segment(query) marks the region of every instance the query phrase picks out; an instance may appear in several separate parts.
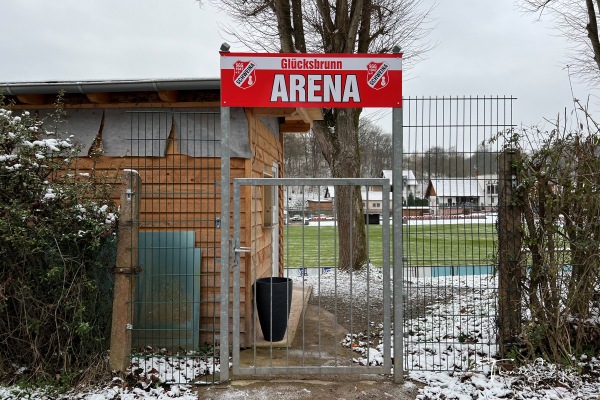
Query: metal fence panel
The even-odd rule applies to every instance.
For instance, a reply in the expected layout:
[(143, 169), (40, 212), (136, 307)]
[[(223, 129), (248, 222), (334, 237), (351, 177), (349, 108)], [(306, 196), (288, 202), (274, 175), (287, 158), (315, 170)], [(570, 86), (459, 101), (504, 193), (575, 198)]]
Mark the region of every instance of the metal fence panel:
[[(147, 380), (157, 379), (165, 383), (186, 384), (210, 383), (218, 381), (219, 359), (215, 344), (218, 343), (218, 300), (216, 293), (220, 276), (216, 267), (220, 232), (216, 227), (220, 205), (220, 178), (219, 159), (213, 156), (220, 151), (220, 139), (216, 134), (219, 118), (219, 113), (196, 111), (149, 110), (129, 112), (130, 138), (130, 153), (136, 156), (127, 158), (129, 164), (123, 167), (138, 171), (142, 180), (141, 207), (139, 221), (140, 231), (137, 251), (141, 272), (136, 278), (134, 302), (131, 306), (133, 315), (131, 360), (134, 373)], [(189, 149), (194, 149), (192, 156)]]
[[(389, 181), (382, 179), (307, 179), (248, 178), (234, 180), (233, 193), (234, 204), (233, 321), (233, 373), (237, 375), (294, 374), (391, 373), (391, 322)], [(335, 200), (335, 189), (343, 186), (363, 188), (363, 201), (367, 208), (367, 221), (368, 264), (360, 271), (345, 270), (339, 263), (339, 238), (337, 212), (345, 212), (349, 208)], [(262, 323), (258, 316), (259, 292), (256, 279), (267, 277), (290, 278), (293, 286), (291, 309), (283, 338), (277, 341), (266, 340), (263, 330), (272, 328)], [(268, 192), (284, 197), (281, 256), (265, 267), (263, 261), (273, 255), (274, 250), (269, 248), (267, 256), (261, 252), (261, 239), (264, 228), (259, 214), (265, 210), (261, 203)], [(243, 315), (241, 307), (244, 290), (241, 276), (251, 275), (254, 288), (251, 300), (252, 315)], [(250, 340), (245, 348), (241, 348), (242, 317), (252, 318)], [(286, 302), (287, 293), (278, 301), (273, 287), (270, 306), (274, 320), (277, 301)], [(252, 209), (252, 217), (242, 216), (248, 209)], [(271, 192), (266, 187), (279, 188)]]
[(404, 216), (403, 220), (404, 256), (404, 366), (406, 370), (449, 370), (484, 369), (494, 361), (490, 358), (497, 352), (497, 274), (498, 156), (502, 143), (494, 139), (499, 132), (507, 132), (513, 128), (512, 117), (514, 97), (428, 97), (430, 98), (404, 98), (404, 135), (403, 190)]

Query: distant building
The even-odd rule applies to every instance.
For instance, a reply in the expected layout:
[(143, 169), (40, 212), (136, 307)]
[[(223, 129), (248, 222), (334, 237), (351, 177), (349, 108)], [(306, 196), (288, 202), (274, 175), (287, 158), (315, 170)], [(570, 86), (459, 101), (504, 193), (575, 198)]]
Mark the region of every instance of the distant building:
[(479, 208), (484, 199), (484, 191), (480, 185), (480, 182), (476, 179), (449, 178), (445, 179), (430, 179), (425, 195), (428, 200), (430, 206), (436, 215), (463, 214), (467, 210), (473, 210), (473, 208)]
[(498, 174), (487, 174), (485, 175), (478, 175), (477, 180), (483, 192), (483, 196), (480, 200), (480, 206), (487, 210), (496, 210), (498, 203)]
[(284, 208), (291, 215), (303, 215), (322, 214), (332, 215), (333, 209), (333, 199), (329, 192), (334, 187), (318, 186), (308, 186), (301, 185), (297, 186), (287, 186), (284, 192)]
[[(421, 197), (421, 193), (419, 193), (418, 188), (418, 182), (412, 170), (402, 170), (403, 180), (403, 190), (402, 188), (403, 203), (406, 204), (409, 196), (411, 194), (416, 197)], [(379, 178), (385, 178), (389, 179), (390, 185), (392, 185), (393, 179), (393, 170), (382, 170)], [(372, 188), (373, 191), (381, 190), (381, 186), (377, 188)]]

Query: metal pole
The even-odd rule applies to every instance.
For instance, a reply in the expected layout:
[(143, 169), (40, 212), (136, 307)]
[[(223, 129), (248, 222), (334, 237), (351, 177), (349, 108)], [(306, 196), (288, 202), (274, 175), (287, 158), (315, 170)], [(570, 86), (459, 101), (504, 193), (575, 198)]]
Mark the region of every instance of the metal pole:
[(394, 382), (398, 383), (402, 383), (404, 378), (403, 363), (403, 228), (403, 174), (403, 108), (393, 108), (392, 115), (393, 170), (392, 183), (393, 187), (392, 191), (393, 195), (393, 293), (394, 315)]
[(229, 380), (229, 296), (230, 242), (230, 148), (229, 144), (230, 138), (230, 107), (221, 107), (221, 226), (221, 250), (220, 265), (221, 279), (220, 302), (220, 381), (225, 382)]

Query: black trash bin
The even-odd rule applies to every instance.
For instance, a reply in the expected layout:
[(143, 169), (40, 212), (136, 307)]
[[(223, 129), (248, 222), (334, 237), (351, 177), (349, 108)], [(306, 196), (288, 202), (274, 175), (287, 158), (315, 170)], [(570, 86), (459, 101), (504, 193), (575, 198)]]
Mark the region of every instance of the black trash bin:
[(256, 306), (259, 320), (263, 335), (265, 340), (274, 342), (282, 340), (285, 335), (291, 306), (292, 296), (292, 289), (293, 283), (291, 278), (276, 277), (258, 278), (254, 286), (256, 297)]

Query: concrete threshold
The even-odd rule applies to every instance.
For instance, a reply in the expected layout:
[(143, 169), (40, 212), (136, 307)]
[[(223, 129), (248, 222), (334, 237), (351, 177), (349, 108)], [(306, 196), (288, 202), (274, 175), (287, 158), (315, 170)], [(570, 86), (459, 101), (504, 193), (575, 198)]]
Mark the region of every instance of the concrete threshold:
[(288, 321), (288, 328), (282, 340), (281, 341), (273, 342), (265, 340), (259, 323), (256, 320), (257, 334), (255, 346), (258, 347), (291, 347), (301, 320), (306, 310), (308, 302), (312, 294), (312, 286), (307, 285), (301, 286), (294, 285), (293, 288), (292, 299), (292, 303), (290, 307), (290, 313)]

